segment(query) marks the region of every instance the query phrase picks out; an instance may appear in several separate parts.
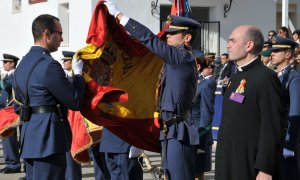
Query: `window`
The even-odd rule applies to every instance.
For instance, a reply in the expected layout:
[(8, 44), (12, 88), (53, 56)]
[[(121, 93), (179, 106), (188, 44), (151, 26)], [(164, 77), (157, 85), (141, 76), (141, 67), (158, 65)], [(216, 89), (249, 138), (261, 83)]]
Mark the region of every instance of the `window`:
[(59, 1), (58, 10), (58, 17), (62, 26), (63, 31), (63, 35), (62, 35), (64, 40), (61, 44), (61, 46), (69, 46), (69, 0), (61, 0)]

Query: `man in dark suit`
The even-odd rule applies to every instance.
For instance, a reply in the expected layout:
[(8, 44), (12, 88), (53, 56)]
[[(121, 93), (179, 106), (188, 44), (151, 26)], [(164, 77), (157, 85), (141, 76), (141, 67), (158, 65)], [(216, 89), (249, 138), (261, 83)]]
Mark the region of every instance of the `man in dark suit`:
[(195, 95), (196, 88), (197, 76), (195, 57), (191, 50), (190, 44), (196, 36), (196, 31), (201, 25), (196, 21), (188, 18), (177, 16), (169, 16), (168, 20), (170, 24), (169, 28), (165, 30), (166, 36), (166, 42), (156, 36), (147, 28), (143, 25), (132, 19), (127, 17), (117, 10), (115, 3), (111, 0), (107, 0), (105, 3), (110, 14), (118, 19), (120, 24), (135, 38), (139, 41), (152, 52), (161, 57), (164, 62), (163, 70), (159, 92), (159, 104), (158, 108), (161, 128), (160, 140), (162, 147), (162, 159), (165, 175), (167, 179), (177, 180), (188, 179), (194, 179), (195, 175), (194, 168), (194, 159), (196, 152), (196, 146), (199, 142), (198, 133), (198, 129), (194, 121), (190, 119), (192, 102)]
[[(4, 158), (6, 166), (2, 169), (0, 169), (0, 172), (7, 174), (16, 173), (20, 172), (21, 168), (21, 166), (19, 156), (19, 145), (17, 137), (17, 128), (16, 128), (13, 134), (9, 137), (2, 140), (3, 146), (3, 150)], [(19, 58), (13, 55), (7, 54), (3, 54), (3, 58), (2, 61), (4, 70), (8, 73), (5, 77), (1, 82), (0, 87), (1, 85), (0, 107), (1, 109), (13, 105), (12, 100), (12, 86), (13, 74), (17, 64)], [(3, 118), (2, 121), (4, 120)]]
[(278, 36), (274, 36), (271, 40), (272, 44), (271, 51), (272, 51), (271, 58), (272, 63), (278, 67), (276, 71), (281, 82), (286, 92), (288, 105), (289, 109), (288, 115), (289, 115), (288, 121), (289, 123), (285, 138), (285, 143), (283, 151), (284, 161), (284, 171), (285, 179), (292, 180), (300, 180), (300, 145), (299, 141), (300, 135), (300, 91), (299, 93), (300, 85), (300, 73), (293, 69), (289, 62), (293, 57), (294, 49), (298, 44), (294, 41), (290, 39), (284, 38)]
[(74, 60), (73, 66), (74, 78), (72, 83), (69, 82), (61, 65), (51, 57), (50, 53), (56, 51), (63, 40), (62, 35), (62, 28), (59, 19), (51, 15), (43, 14), (34, 19), (32, 26), (32, 30), (34, 41), (34, 45), (21, 61), (14, 74), (15, 78), (14, 87), (16, 98), (16, 102), (19, 106), (19, 112), (22, 123), (21, 140), (21, 156), (24, 160), (26, 164), (26, 178), (36, 180), (58, 180), (65, 179), (66, 163), (66, 152), (70, 151), (71, 140), (72, 136), (70, 127), (67, 118), (67, 109), (79, 110), (82, 103), (85, 85), (82, 76), (83, 61), (79, 60)]
[(268, 180), (281, 179), (281, 175), (282, 146), (285, 126), (286, 124), (286, 107), (284, 101), (283, 91), (279, 80), (274, 71), (263, 65), (258, 56), (262, 49), (264, 40), (261, 32), (257, 27), (248, 25), (242, 25), (234, 29), (229, 38), (227, 46), (230, 60), (235, 62), (237, 66), (236, 73), (230, 77), (227, 89), (224, 94), (221, 125), (219, 130), (216, 157), (215, 179), (218, 180)]

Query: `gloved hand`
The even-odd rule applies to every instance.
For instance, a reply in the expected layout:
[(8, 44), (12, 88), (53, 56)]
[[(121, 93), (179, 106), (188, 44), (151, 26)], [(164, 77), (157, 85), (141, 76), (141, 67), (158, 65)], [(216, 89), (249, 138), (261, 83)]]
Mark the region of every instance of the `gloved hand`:
[(117, 8), (117, 7), (114, 1), (112, 0), (106, 0), (104, 3), (107, 7), (109, 14), (115, 17), (116, 19), (116, 17), (120, 12)]
[(284, 158), (293, 157), (294, 155), (294, 151), (289, 150), (285, 148), (283, 150), (283, 154)]
[(72, 68), (75, 75), (82, 75), (83, 63), (83, 61), (81, 60), (77, 60), (76, 56), (74, 56), (73, 59), (73, 63)]

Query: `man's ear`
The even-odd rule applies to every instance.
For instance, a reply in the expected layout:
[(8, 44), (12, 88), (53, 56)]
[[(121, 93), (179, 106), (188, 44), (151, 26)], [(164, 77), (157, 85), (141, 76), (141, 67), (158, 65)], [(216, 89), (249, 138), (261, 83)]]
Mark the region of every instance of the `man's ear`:
[(291, 51), (292, 50), (287, 50), (286, 53), (286, 57), (287, 59), (291, 59), (293, 55)]
[(185, 43), (190, 42), (192, 38), (192, 35), (190, 34), (186, 34), (184, 38)]
[(247, 43), (247, 47), (246, 47), (248, 52), (252, 51), (254, 47), (254, 45), (255, 45), (253, 41), (248, 41)]
[(46, 39), (50, 39), (51, 33), (52, 32), (48, 30), (48, 29), (46, 29), (43, 34), (46, 38)]

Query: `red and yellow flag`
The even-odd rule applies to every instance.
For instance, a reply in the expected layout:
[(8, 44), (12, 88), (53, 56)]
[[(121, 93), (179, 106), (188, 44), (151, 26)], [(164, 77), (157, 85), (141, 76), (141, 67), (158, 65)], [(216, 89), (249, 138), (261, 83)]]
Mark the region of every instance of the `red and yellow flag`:
[[(98, 125), (104, 126), (125, 141), (139, 148), (151, 151), (160, 152), (159, 137), (159, 125), (157, 122), (157, 117), (155, 103), (155, 95), (156, 87), (163, 62), (140, 43), (130, 37), (122, 26), (116, 22), (115, 18), (109, 15), (103, 1), (99, 1), (95, 9), (90, 25), (87, 41), (88, 45), (84, 48), (76, 52), (77, 57), (84, 60), (84, 79), (89, 84), (94, 84), (98, 89), (102, 89), (107, 86), (102, 86), (99, 80), (108, 79), (106, 85), (124, 90), (127, 94), (123, 94), (116, 95), (114, 100), (100, 101), (102, 102), (94, 101), (94, 97), (103, 92), (97, 91), (98, 94), (93, 93), (95, 88), (88, 87), (86, 94), (86, 103), (81, 112), (85, 118)], [(101, 71), (98, 67), (99, 62), (106, 63), (110, 70), (108, 71)], [(126, 95), (128, 100), (124, 102)]]
[(15, 127), (17, 127), (18, 126), (20, 122), (19, 117), (14, 111), (14, 107), (12, 106), (10, 106), (0, 110), (0, 138), (6, 138), (13, 134), (15, 131)]

